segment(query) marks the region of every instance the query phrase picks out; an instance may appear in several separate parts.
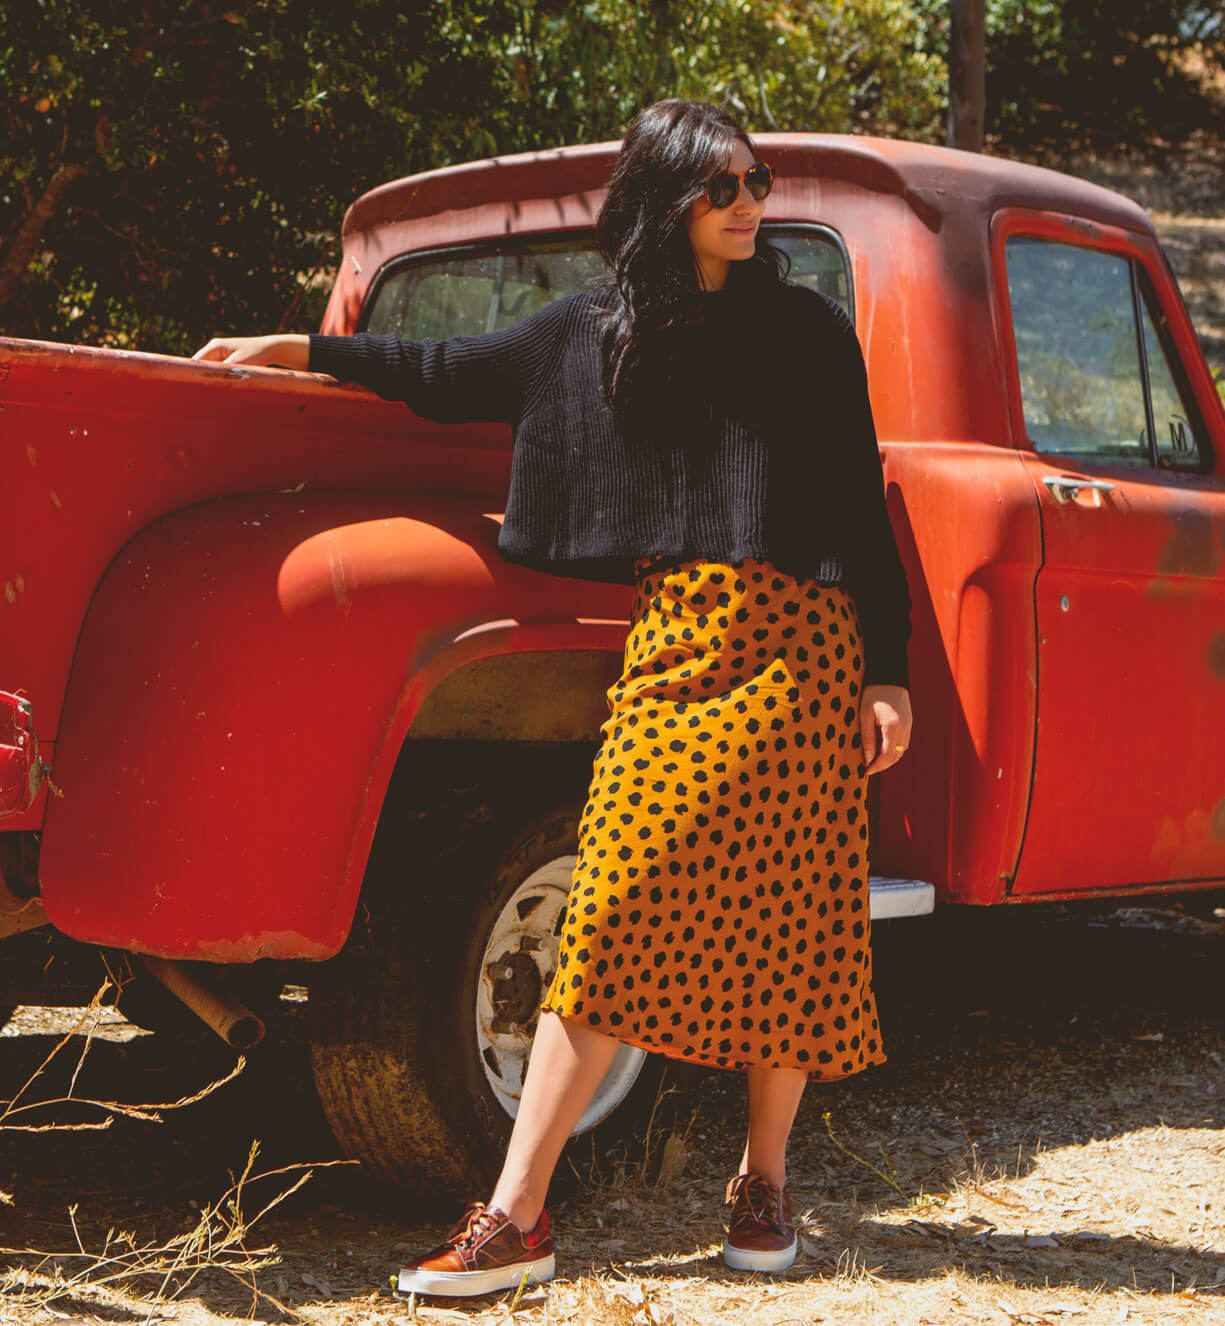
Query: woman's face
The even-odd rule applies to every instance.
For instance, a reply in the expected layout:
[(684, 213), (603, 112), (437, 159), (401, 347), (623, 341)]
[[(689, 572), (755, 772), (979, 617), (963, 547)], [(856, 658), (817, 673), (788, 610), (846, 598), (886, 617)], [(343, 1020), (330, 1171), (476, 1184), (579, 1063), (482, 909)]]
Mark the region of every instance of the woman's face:
[[(715, 209), (705, 195), (690, 205), (686, 219), (688, 235), (702, 274), (705, 289), (721, 289), (727, 278), (728, 262), (748, 259), (754, 255), (756, 234), (765, 206), (765, 200), (756, 201), (740, 179), (737, 199), (725, 208)], [(727, 169), (739, 174), (755, 163), (753, 152), (737, 138)]]

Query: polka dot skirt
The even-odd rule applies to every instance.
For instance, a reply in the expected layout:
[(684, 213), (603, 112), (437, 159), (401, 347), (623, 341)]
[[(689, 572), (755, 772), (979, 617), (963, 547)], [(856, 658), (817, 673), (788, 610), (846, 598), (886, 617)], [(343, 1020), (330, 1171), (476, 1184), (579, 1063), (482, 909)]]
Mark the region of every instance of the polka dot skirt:
[(885, 1060), (871, 982), (865, 760), (858, 726), (863, 663), (859, 619), (849, 590), (787, 576), (766, 560), (746, 558), (730, 563), (640, 558), (623, 673), (606, 694), (610, 709), (579, 830), (577, 857), (554, 976), (540, 1006), (640, 1047), (729, 1070), (768, 1064), (805, 1069), (811, 1081), (843, 1078)]

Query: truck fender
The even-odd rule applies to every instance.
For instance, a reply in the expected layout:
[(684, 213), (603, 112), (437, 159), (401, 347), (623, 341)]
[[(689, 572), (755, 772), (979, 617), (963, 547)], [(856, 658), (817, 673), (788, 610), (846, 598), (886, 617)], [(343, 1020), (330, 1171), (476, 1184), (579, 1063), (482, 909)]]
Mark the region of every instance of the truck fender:
[(95, 592), (73, 660), (56, 757), (57, 797), (48, 808), (40, 861), (41, 890), (51, 923), (74, 939), (169, 957), (241, 963), (266, 957), (325, 959), (340, 950), (351, 923), (379, 811), (401, 746), (413, 734), (566, 741), (597, 740), (606, 689), (621, 671), (632, 587), (551, 576), (507, 561), (496, 548), (498, 520), (475, 511), (471, 496), (327, 492), (247, 495), (193, 505), (152, 522), (121, 550)]

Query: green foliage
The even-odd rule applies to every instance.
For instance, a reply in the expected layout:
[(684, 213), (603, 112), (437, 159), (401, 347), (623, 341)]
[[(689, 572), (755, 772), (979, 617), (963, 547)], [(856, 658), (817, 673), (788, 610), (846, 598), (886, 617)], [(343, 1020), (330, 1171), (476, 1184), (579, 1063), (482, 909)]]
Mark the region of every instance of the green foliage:
[(611, 0), (352, 0), (340, 10), (320, 0), (234, 0), (228, 7), (191, 0), (32, 0), (0, 9), (0, 68), (7, 94), (0, 116), (0, 225), (5, 236), (0, 324), (6, 334), (189, 354), (210, 335), (317, 327), (337, 251), (338, 224), (353, 198), (388, 179), (464, 160), (569, 143), (617, 139), (635, 110), (667, 94), (729, 102), (751, 129), (872, 130), (916, 135), (937, 132), (943, 94), (941, 61), (916, 44), (914, 10), (906, 0), (831, 0), (827, 5)]
[[(1083, 147), (1109, 148), (1144, 144), (1156, 137), (1176, 139), (1219, 120), (1219, 108), (1206, 98), (1199, 83), (1182, 70), (1181, 62), (1193, 51), (1218, 68), (1225, 57), (1225, 29), (1218, 7), (1197, 0), (986, 0), (986, 126), (1003, 143), (1020, 147), (1043, 145), (1061, 151)], [(949, 0), (913, 0), (922, 15), (929, 47), (940, 59), (948, 59)]]
[[(672, 94), (728, 104), (750, 129), (877, 133), (943, 142), (949, 0), (350, 0), (340, 8), (326, 0), (25, 0), (0, 7), (0, 72), (7, 92), (0, 113), (0, 326), (6, 334), (189, 354), (211, 335), (318, 327), (338, 252), (339, 223), (353, 198), (387, 180), (456, 162), (571, 143), (616, 140), (635, 110)], [(988, 0), (988, 129), (1015, 143), (1045, 136), (1066, 143), (1095, 131), (1138, 134), (1192, 123), (1198, 105), (1171, 62), (1195, 37), (1189, 0)], [(1205, 53), (1219, 59), (1225, 35), (1203, 32)]]
[(558, 9), (536, 30), (534, 42), (515, 53), (524, 60), (524, 90), (536, 89), (532, 119), (544, 141), (597, 141), (620, 136), (622, 126), (636, 110), (658, 98), (673, 95), (712, 101), (726, 100), (751, 131), (778, 130), (853, 131), (920, 134), (937, 130), (944, 102), (944, 66), (939, 59), (916, 49), (916, 15), (908, 0), (832, 0), (819, 6), (803, 0), (767, 5), (728, 0), (698, 0), (694, 3), (644, 5), (635, 0), (607, 0), (582, 6), (580, 23), (568, 7)]
[[(40, 0), (4, 8), (0, 17), (0, 70), (7, 88), (0, 134), (0, 219), (10, 260), (32, 218), (48, 212), (17, 289), (5, 292), (3, 326), (8, 334), (186, 352), (217, 331), (268, 330), (317, 322), (321, 310), (299, 278), (334, 262), (334, 236), (344, 209), (357, 194), (387, 179), (472, 154), (487, 111), (513, 99), (506, 66), (495, 49), (507, 26), (499, 4), (443, 5), (427, 0), (351, 0), (339, 22), (335, 6), (314, 0), (241, 0), (227, 9), (191, 0), (157, 0), (139, 5), (102, 0)], [(54, 182), (66, 167), (80, 172), (58, 197)]]

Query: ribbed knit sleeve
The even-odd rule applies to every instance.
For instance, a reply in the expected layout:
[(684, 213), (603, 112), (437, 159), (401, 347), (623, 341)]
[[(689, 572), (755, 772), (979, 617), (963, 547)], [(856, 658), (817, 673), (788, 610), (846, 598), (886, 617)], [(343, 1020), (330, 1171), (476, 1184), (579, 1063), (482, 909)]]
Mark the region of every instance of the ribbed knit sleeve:
[(570, 295), (542, 307), (510, 327), (483, 334), (419, 340), (403, 339), (394, 334), (356, 333), (350, 336), (310, 333), (308, 370), (362, 385), (384, 399), (402, 401), (418, 415), (437, 422), (500, 421), (515, 425), (555, 361), (564, 330), (575, 313), (580, 296)]
[(886, 505), (882, 467), (869, 393), (865, 360), (854, 327), (844, 310), (832, 300), (826, 300), (837, 312), (844, 331), (834, 403), (839, 423), (840, 459), (847, 481), (847, 532), (846, 582), (855, 599), (864, 637), (865, 659), (864, 685), (890, 684), (909, 688), (908, 652), (912, 604), (905, 572)]

